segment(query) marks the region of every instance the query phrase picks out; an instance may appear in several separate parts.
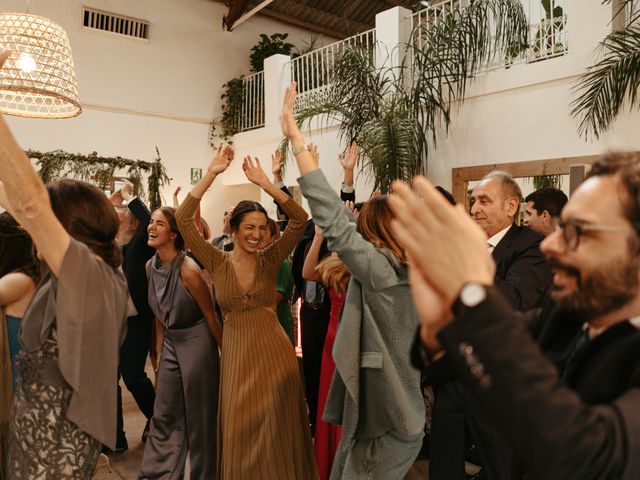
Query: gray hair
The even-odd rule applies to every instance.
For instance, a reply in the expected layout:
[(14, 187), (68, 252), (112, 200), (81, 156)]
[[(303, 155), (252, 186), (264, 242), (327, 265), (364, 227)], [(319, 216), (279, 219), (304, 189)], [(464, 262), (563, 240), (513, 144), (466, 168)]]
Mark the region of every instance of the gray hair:
[(499, 170), (495, 170), (488, 173), (482, 180), (497, 180), (500, 186), (503, 197), (505, 199), (512, 197), (517, 198), (519, 204), (522, 200), (522, 196), (521, 189), (509, 172)]

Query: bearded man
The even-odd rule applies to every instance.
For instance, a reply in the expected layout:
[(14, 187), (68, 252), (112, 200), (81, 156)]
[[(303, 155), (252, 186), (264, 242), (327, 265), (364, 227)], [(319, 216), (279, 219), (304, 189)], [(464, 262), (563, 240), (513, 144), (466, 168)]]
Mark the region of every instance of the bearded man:
[(463, 212), (446, 205), (425, 178), (415, 180), (421, 199), (404, 184), (394, 184), (395, 198), (390, 201), (397, 216), (396, 235), (404, 241), (411, 260), (410, 281), (421, 322), (417, 355), (427, 364), (437, 355), (447, 357), (457, 376), (477, 398), (513, 448), (532, 479), (617, 479), (628, 480), (640, 478), (640, 241), (640, 154), (617, 154), (608, 156), (595, 163), (588, 178), (575, 192), (563, 210), (557, 229), (540, 244), (543, 252), (553, 264), (553, 295), (563, 318), (583, 324), (569, 344), (559, 370), (538, 350), (524, 322), (494, 287), (494, 267), (485, 248), (485, 234)]

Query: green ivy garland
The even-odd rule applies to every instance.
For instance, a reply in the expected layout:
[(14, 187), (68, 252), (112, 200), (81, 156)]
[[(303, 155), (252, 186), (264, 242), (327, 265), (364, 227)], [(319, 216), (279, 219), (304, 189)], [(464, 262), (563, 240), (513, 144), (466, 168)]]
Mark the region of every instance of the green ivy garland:
[(145, 199), (145, 191), (142, 181), (143, 174), (147, 176), (148, 200), (150, 209), (154, 210), (162, 206), (162, 199), (159, 190), (170, 181), (156, 146), (157, 159), (152, 162), (128, 159), (121, 157), (100, 157), (95, 151), (88, 155), (73, 154), (60, 150), (45, 153), (32, 150), (26, 151), (27, 156), (32, 159), (36, 159), (39, 167), (39, 174), (45, 184), (63, 177), (71, 177), (96, 183), (103, 188), (110, 186), (112, 178), (116, 172), (126, 170), (127, 176), (134, 186), (134, 193)]

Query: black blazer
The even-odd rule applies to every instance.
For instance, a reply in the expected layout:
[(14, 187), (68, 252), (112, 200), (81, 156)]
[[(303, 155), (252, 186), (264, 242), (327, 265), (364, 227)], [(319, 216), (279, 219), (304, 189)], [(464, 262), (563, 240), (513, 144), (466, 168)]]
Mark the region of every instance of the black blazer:
[(513, 225), (493, 250), (492, 255), (496, 264), (495, 285), (514, 308), (524, 311), (533, 308), (537, 304), (550, 283), (552, 277), (550, 267), (539, 247), (544, 236), (526, 227)]
[[(521, 319), (514, 317), (514, 311), (495, 289), (490, 289), (487, 300), (458, 318), (437, 335), (457, 376), (479, 400), (515, 450), (532, 478), (543, 480), (600, 480), (604, 479), (635, 480), (640, 478), (640, 384), (638, 376), (640, 369), (640, 333), (627, 323), (612, 328), (595, 339), (566, 380), (576, 391), (560, 383), (557, 370), (542, 354)], [(596, 406), (589, 406), (590, 401), (596, 401)]]
[(129, 243), (122, 247), (123, 261), (123, 269), (128, 285), (130, 295), (138, 313), (143, 319), (152, 319), (154, 316), (148, 304), (148, 286), (145, 265), (148, 260), (153, 256), (155, 250), (147, 245), (148, 239), (148, 235), (147, 228), (150, 222), (151, 214), (146, 205), (137, 197), (129, 201), (128, 208), (140, 223), (139, 228)]

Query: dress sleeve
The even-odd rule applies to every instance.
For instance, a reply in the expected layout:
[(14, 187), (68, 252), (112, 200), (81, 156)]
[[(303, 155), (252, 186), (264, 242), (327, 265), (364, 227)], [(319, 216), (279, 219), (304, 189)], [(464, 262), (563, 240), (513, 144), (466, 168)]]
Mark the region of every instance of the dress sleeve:
[[(353, 216), (347, 209), (336, 192), (332, 189), (322, 171), (318, 169), (308, 173), (298, 179), (303, 194), (308, 201), (310, 207), (313, 220), (321, 229), (323, 234), (326, 238), (329, 250), (337, 253), (354, 277), (362, 284), (374, 289), (383, 289), (397, 284), (399, 280), (399, 262), (395, 262), (390, 258), (392, 254), (387, 254), (362, 237), (356, 230), (356, 224), (349, 220)], [(406, 273), (402, 273), (402, 277), (406, 278)]]
[[(108, 446), (115, 444), (115, 424), (117, 377), (119, 347), (124, 336), (128, 301), (128, 289), (123, 274), (115, 271), (91, 252), (87, 246), (72, 238), (55, 285), (55, 316), (59, 353), (59, 370), (73, 391), (67, 417), (81, 429)], [(96, 410), (96, 404), (102, 407)]]
[(289, 218), (286, 228), (282, 236), (264, 251), (265, 258), (274, 265), (279, 266), (282, 262), (293, 250), (297, 243), (301, 233), (304, 228), (308, 215), (305, 210), (290, 197), (280, 205), (282, 209)]
[(200, 201), (188, 194), (175, 213), (177, 224), (186, 246), (204, 266), (211, 276), (217, 268), (222, 262), (224, 258), (224, 254), (204, 239), (199, 233), (195, 224), (194, 213)]

